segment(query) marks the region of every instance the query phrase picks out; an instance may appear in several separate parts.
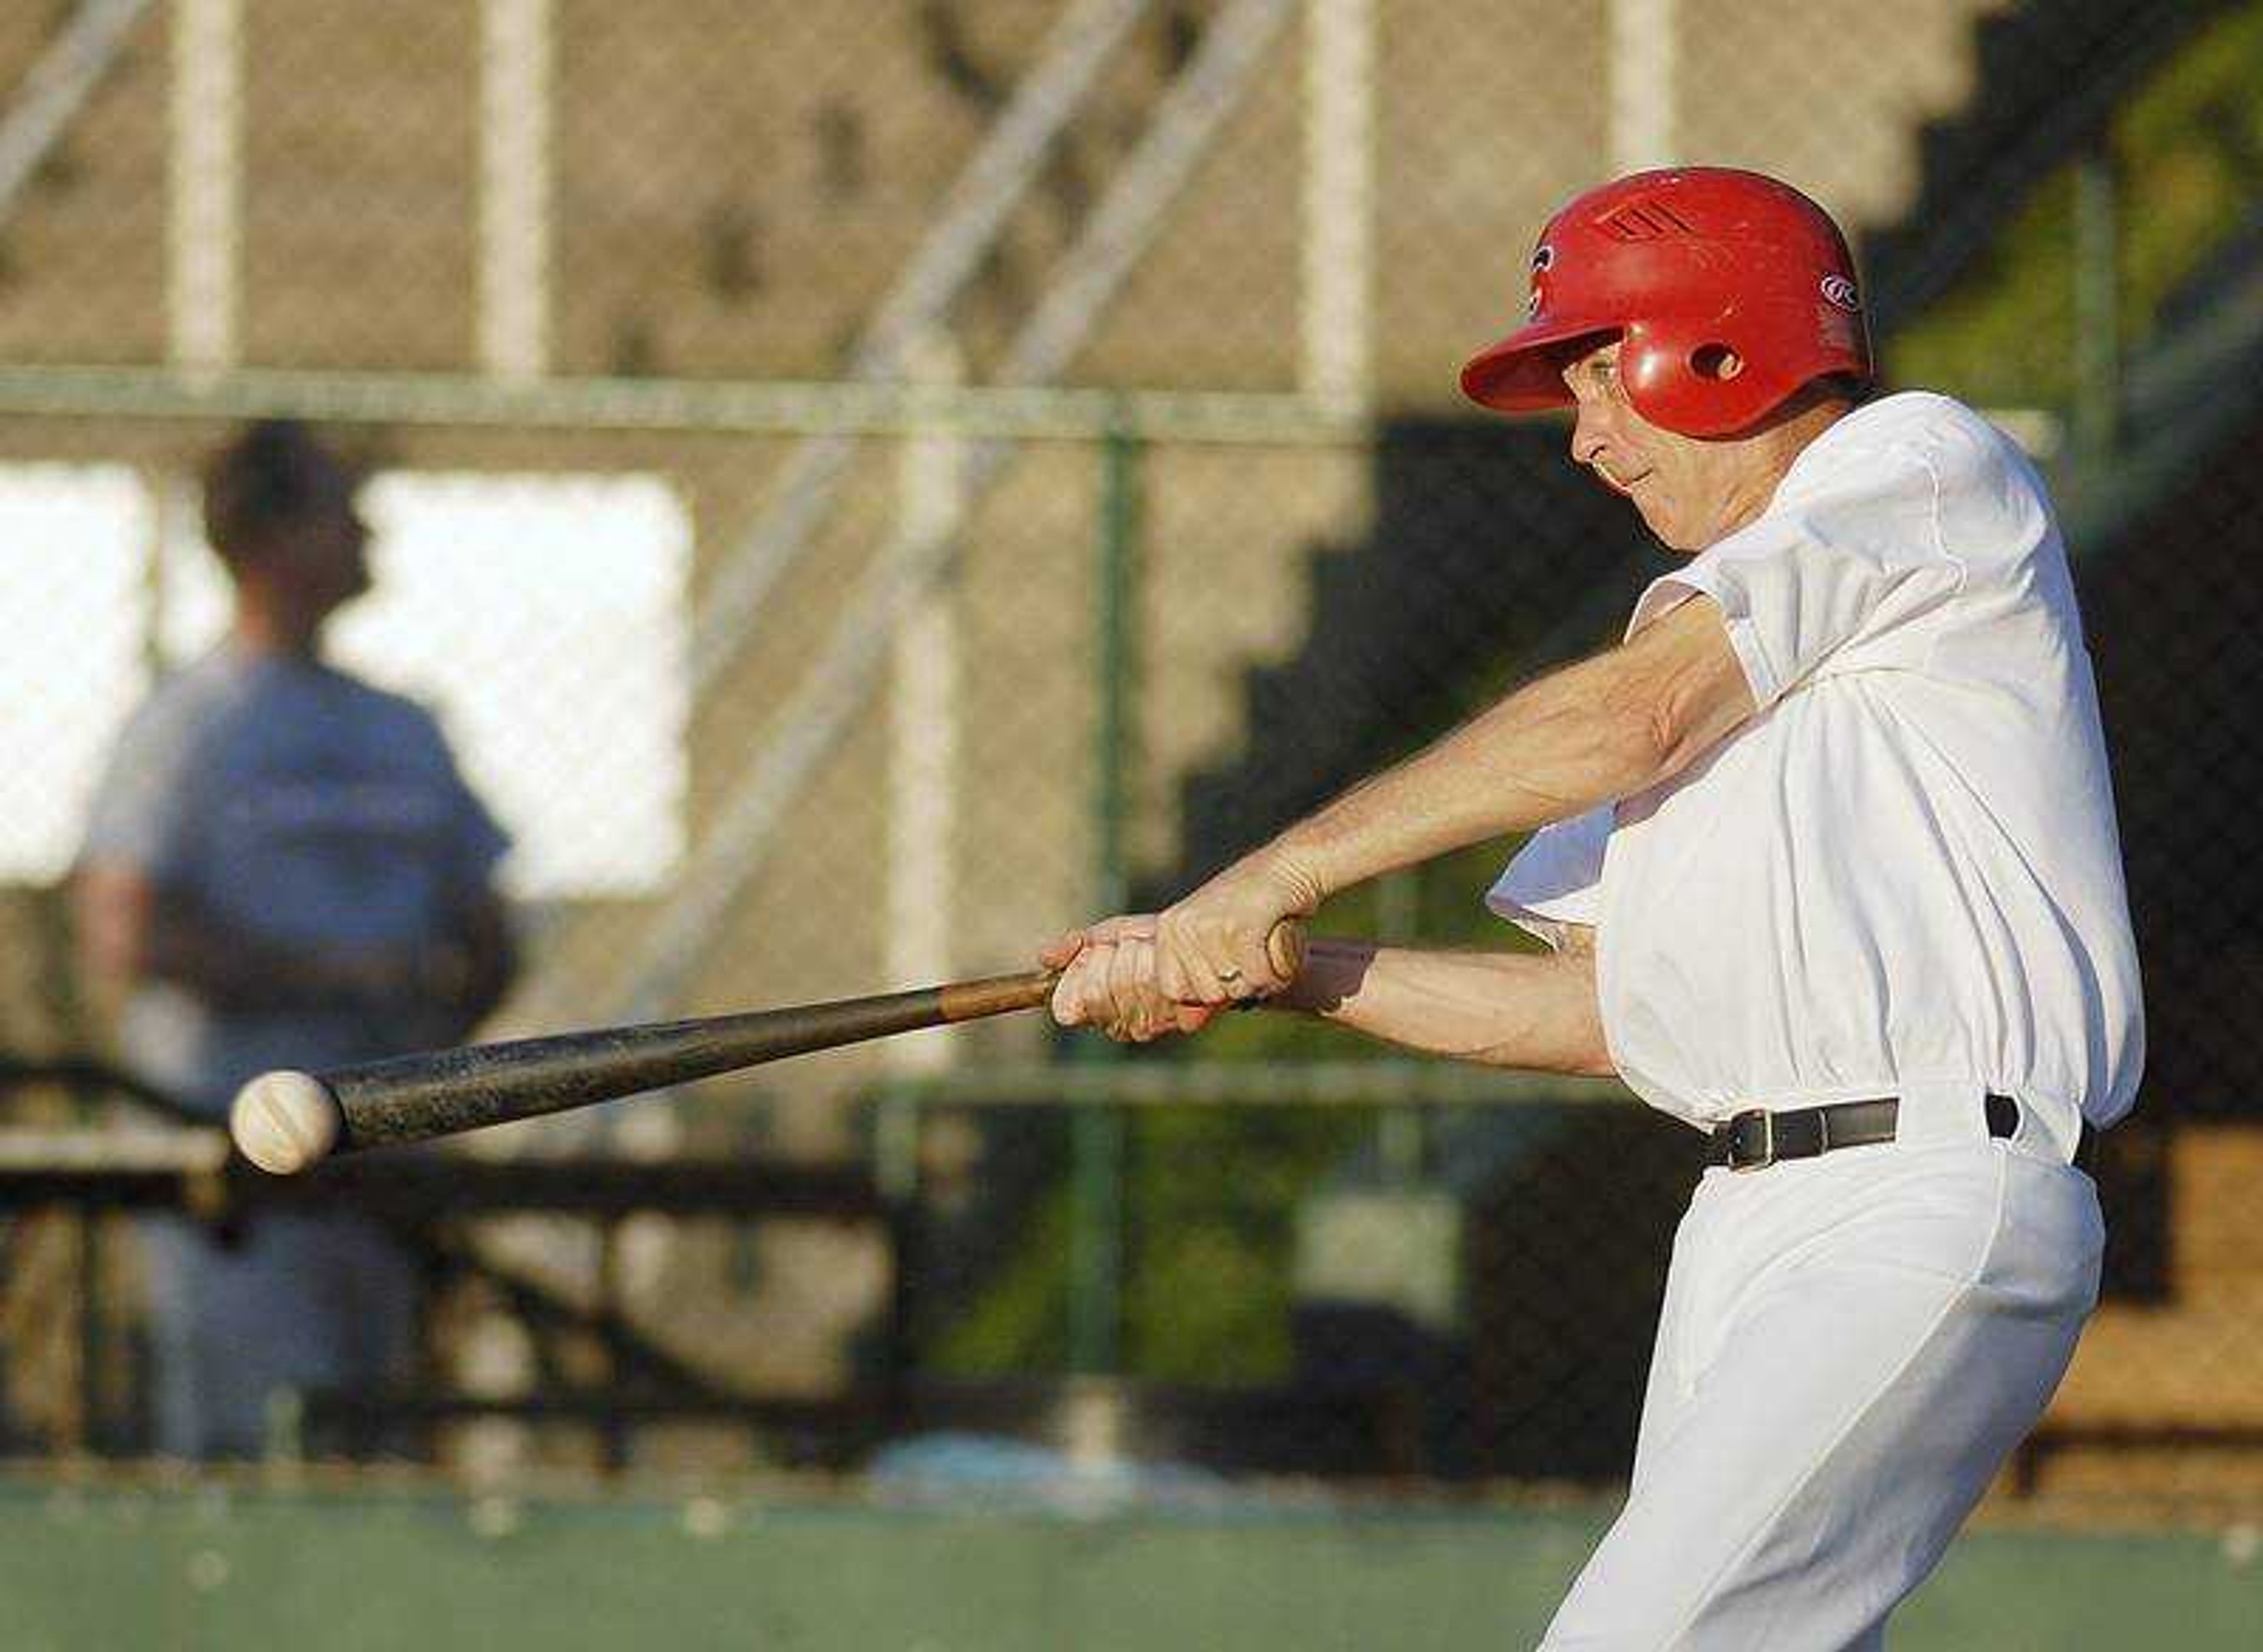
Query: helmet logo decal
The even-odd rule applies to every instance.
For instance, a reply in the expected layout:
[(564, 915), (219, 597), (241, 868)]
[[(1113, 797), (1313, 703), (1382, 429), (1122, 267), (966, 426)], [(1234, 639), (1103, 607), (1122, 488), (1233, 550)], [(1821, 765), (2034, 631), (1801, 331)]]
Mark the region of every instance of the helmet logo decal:
[(1838, 308), (1849, 312), (1858, 311), (1861, 306), (1856, 284), (1848, 277), (1836, 273), (1822, 277), (1819, 291), (1826, 301)]
[(1551, 269), (1555, 259), (1554, 249), (1551, 243), (1543, 243), (1535, 249), (1530, 265), (1532, 281), (1526, 308), (1528, 318), (1536, 317), (1543, 301), (1538, 277)]

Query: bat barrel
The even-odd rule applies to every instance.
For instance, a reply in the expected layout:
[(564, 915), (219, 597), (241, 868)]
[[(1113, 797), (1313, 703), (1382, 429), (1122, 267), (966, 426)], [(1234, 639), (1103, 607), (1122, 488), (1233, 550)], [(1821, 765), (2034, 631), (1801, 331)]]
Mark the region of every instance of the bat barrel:
[(437, 1051), (329, 1069), (315, 1076), (335, 1098), (342, 1121), (335, 1152), (410, 1141), (556, 1112), (813, 1051), (1036, 1006), (1049, 995), (1052, 975), (1035, 973), (806, 1006), (561, 1034)]

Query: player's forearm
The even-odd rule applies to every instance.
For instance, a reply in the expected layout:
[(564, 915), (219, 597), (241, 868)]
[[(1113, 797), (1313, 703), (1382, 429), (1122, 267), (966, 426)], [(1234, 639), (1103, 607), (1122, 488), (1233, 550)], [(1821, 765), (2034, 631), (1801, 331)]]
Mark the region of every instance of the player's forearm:
[(220, 1010), (260, 1012), (355, 1008), (461, 1007), (466, 1026), (499, 997), (510, 975), (509, 936), (498, 918), (471, 926), (464, 941), (423, 947), (341, 947), (289, 944), (215, 920), (198, 903), (155, 887), (138, 873), (98, 866), (81, 875), (77, 892), (82, 967), (92, 986), (110, 993), (146, 980), (172, 982)]
[(82, 975), (91, 989), (111, 996), (146, 982), (161, 982), (186, 989), (210, 1004), (228, 1008), (257, 996), (267, 1002), (297, 1005), (326, 985), (327, 972), (312, 959), (278, 953), (252, 938), (233, 932), (206, 919), (197, 904), (159, 888), (137, 869), (99, 864), (81, 872), (74, 890)]
[(1312, 941), (1306, 963), (1296, 980), (1274, 1003), (1277, 1007), (1303, 1011), (1396, 1045), (1481, 1064), (1580, 1075), (1607, 1076), (1615, 1071), (1601, 1031), (1592, 951), (1582, 948), (1553, 954), (1435, 952), (1377, 947), (1370, 943), (1324, 938)]
[(286, 945), (220, 924), (184, 906), (163, 901), (155, 910), (138, 956), (139, 973), (184, 987), (217, 1008), (249, 1011), (315, 1009), (345, 1004), (385, 1003), (411, 995), (414, 987), (412, 961), (404, 952)]
[(1667, 779), (1750, 716), (1753, 704), (1717, 609), (1708, 598), (1688, 601), (1628, 643), (1530, 683), (1415, 756), (1362, 784), (1283, 834), (1262, 851), (1283, 882), (1303, 886), (1312, 902), (1370, 878), (1499, 836), (1536, 829), (1642, 791)]
[(1365, 781), (1284, 833), (1270, 847), (1276, 856), (1301, 869), (1321, 896), (1492, 837), (1535, 829), (1648, 785), (1658, 766), (1654, 743), (1639, 720), (1618, 716), (1587, 699), (1587, 677), (1576, 669), (1528, 686), (1413, 757)]
[(501, 901), (484, 892), (460, 909), (454, 924), (455, 939), (437, 953), (442, 967), (427, 967), (431, 997), (453, 1015), (455, 1025), (449, 1037), (466, 1036), (502, 1003), (517, 975), (517, 953), (509, 918)]

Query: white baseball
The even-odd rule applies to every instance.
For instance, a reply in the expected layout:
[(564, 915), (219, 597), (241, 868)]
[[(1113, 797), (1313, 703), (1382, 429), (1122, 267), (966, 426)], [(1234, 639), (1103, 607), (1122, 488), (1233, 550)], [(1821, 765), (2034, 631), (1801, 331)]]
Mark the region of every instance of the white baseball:
[(337, 1106), (327, 1089), (310, 1075), (293, 1069), (266, 1072), (249, 1083), (238, 1092), (230, 1110), (230, 1131), (236, 1146), (253, 1164), (273, 1174), (286, 1175), (300, 1171), (324, 1157), (336, 1143), (342, 1123)]

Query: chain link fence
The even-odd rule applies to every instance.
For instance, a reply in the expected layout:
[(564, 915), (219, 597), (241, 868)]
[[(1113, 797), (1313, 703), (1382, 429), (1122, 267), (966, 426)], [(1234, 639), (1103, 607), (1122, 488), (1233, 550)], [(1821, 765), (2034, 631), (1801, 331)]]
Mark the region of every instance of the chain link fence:
[[(2263, 1496), (2263, 1228), (2252, 1214), (2263, 1109), (2248, 1020), (2259, 981), (2244, 779), (2257, 763), (2249, 482), (2263, 324), (2263, 8), (2249, 4), (1616, 0), (900, 0), (856, 8), (576, 0), (89, 0), (0, 14), (0, 1043), (33, 1067), (6, 1104), (25, 1129), (98, 1125), (112, 1109), (54, 1064), (104, 1047), (100, 1019), (76, 989), (65, 893), (96, 775), (131, 707), (226, 630), (228, 590), (200, 536), (193, 476), (243, 419), (305, 417), (365, 467), (377, 587), (331, 629), (334, 659), (437, 707), (468, 778), (513, 836), (503, 873), (527, 958), (497, 1034), (812, 1000), (1023, 967), (1042, 939), (1119, 902), (1155, 902), (1520, 679), (1607, 638), (1661, 559), (1623, 507), (1569, 473), (1560, 426), (1482, 421), (1455, 403), (1454, 369), (1519, 311), (1532, 231), (1575, 188), (1670, 156), (1766, 167), (1808, 187), (1855, 233), (1891, 376), (1984, 405), (2045, 460), (2066, 516), (2105, 699), (2153, 1028), (2146, 1092), (2100, 1170), (2115, 1232), (2107, 1301), (2019, 1482), (2031, 1490), (2158, 1494), (2182, 1509)], [(850, 1460), (895, 1474), (978, 1472), (910, 1449), (947, 1437), (1204, 1470), (1601, 1483), (1624, 1472), (1667, 1239), (1695, 1164), (1691, 1138), (1597, 1089), (1413, 1065), (1281, 1018), (1247, 1017), (1182, 1049), (1118, 1055), (1023, 1018), (828, 1055), (469, 1142), (459, 1203), (408, 1207), (433, 1291), (420, 1451), (665, 1463)], [(133, 1250), (116, 1197), (75, 1185), (76, 1206), (18, 1201), (5, 1234), (6, 1441), (21, 1451), (146, 1445)], [(1322, 925), (1411, 943), (1515, 945), (1478, 902), (1510, 845), (1491, 845), (1345, 897)], [(582, 1195), (531, 1180), (546, 1163), (578, 1166)], [(736, 1192), (668, 1171), (729, 1163)]]

